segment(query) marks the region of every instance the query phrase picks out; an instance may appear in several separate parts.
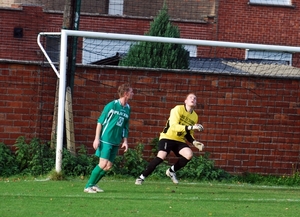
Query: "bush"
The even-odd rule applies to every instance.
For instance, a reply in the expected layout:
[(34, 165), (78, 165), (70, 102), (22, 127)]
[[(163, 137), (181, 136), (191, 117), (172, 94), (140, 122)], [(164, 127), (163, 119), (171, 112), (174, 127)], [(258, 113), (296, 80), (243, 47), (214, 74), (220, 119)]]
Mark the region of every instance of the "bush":
[(8, 177), (16, 174), (19, 172), (16, 164), (16, 160), (15, 157), (11, 151), (4, 143), (0, 143), (0, 176), (3, 177)]
[(95, 155), (91, 155), (91, 156), (87, 155), (87, 150), (85, 146), (81, 145), (77, 151), (77, 155), (74, 155), (69, 151), (65, 148), (63, 149), (63, 153), (62, 170), (64, 171), (64, 175), (69, 176), (85, 176), (90, 175), (90, 174), (96, 165), (98, 164), (99, 160)]
[(216, 180), (220, 181), (225, 179), (226, 180), (233, 178), (230, 174), (223, 170), (214, 166), (214, 161), (209, 159), (209, 157), (210, 153), (206, 152), (203, 157), (202, 155), (198, 156), (194, 156), (191, 160), (185, 167), (178, 171), (178, 177), (182, 176), (183, 177), (190, 179), (197, 180), (205, 180), (207, 181)]
[(52, 170), (54, 165), (55, 159), (55, 150), (50, 148), (49, 144), (42, 143), (38, 138), (33, 138), (30, 143), (26, 143), (25, 137), (19, 137), (14, 145), (16, 148), (15, 157), (16, 155), (16, 164), (21, 174), (27, 174), (35, 176), (46, 174)]
[(140, 175), (140, 172), (146, 168), (147, 163), (143, 158), (143, 154), (144, 146), (143, 144), (139, 144), (133, 149), (129, 149), (125, 152), (123, 156), (117, 156), (114, 163), (113, 167), (111, 171), (109, 171), (107, 175), (123, 175), (136, 177), (136, 176)]
[[(63, 149), (62, 169), (63, 173), (59, 174), (55, 174), (54, 168), (55, 164), (55, 149), (50, 148), (49, 143), (42, 143), (38, 138), (34, 138), (27, 144), (25, 137), (19, 137), (15, 142), (16, 152), (14, 153), (4, 144), (0, 142), (0, 177), (7, 177), (17, 175), (28, 175), (37, 176), (47, 174), (51, 176), (56, 175), (56, 180), (63, 179), (64, 176), (80, 176), (82, 177), (89, 176), (94, 168), (98, 163), (99, 159), (94, 155), (88, 155), (85, 145), (78, 147), (76, 155), (72, 155), (67, 149)], [(233, 176), (221, 169), (214, 166), (214, 161), (209, 158), (209, 153), (206, 153), (202, 156), (194, 156), (186, 166), (177, 172), (178, 178), (201, 181), (201, 180), (210, 181), (214, 180), (219, 181), (269, 185), (275, 185), (300, 186), (300, 174), (296, 170), (292, 175), (288, 176), (258, 175), (260, 174), (245, 173), (240, 176)], [(144, 145), (139, 143), (134, 149), (129, 149), (124, 155), (116, 157), (113, 167), (107, 174), (107, 176), (128, 176), (136, 178), (146, 167), (148, 163), (143, 157)], [(150, 177), (158, 179), (166, 177), (165, 172), (169, 166), (166, 160), (158, 166)], [(158, 140), (156, 137), (151, 143), (152, 149), (152, 158), (156, 156)]]

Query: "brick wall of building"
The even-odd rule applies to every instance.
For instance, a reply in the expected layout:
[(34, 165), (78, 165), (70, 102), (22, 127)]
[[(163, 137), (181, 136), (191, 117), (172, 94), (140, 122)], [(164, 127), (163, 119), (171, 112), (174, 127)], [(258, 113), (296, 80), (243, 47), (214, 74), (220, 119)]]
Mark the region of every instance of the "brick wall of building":
[[(0, 45), (0, 59), (26, 60), (31, 61), (41, 60), (44, 58), (37, 43), (37, 35), (41, 32), (60, 32), (63, 22), (63, 14), (56, 12), (44, 12), (41, 6), (21, 6), (16, 8), (0, 8), (0, 24), (2, 27), (0, 34), (0, 39), (2, 42)], [(88, 15), (81, 15), (79, 27), (79, 30), (100, 32), (117, 33), (142, 35), (149, 30), (150, 23), (154, 20), (151, 18), (136, 18), (92, 15)], [(180, 28), (182, 38), (200, 39), (207, 40), (212, 40), (213, 35), (214, 24), (207, 22), (201, 22), (196, 24), (192, 22), (186, 22), (174, 21), (174, 24)], [(23, 38), (18, 38), (14, 37), (14, 28), (23, 28)], [(81, 49), (78, 50), (80, 56)]]
[(218, 13), (218, 37), (220, 41), (229, 41), (236, 42), (255, 43), (277, 45), (299, 46), (300, 38), (298, 37), (300, 24), (299, 25), (300, 13), (300, 8), (296, 6), (300, 3), (299, 1), (291, 1), (295, 7), (291, 7), (258, 5), (253, 5), (249, 4), (249, 0), (242, 0), (238, 1), (232, 0), (221, 0), (219, 4), (220, 5)]
[[(170, 16), (174, 19), (197, 20), (202, 20), (206, 19), (210, 15), (214, 15), (216, 3), (216, 0), (200, 0), (180, 1), (166, 0), (168, 1), (160, 0), (154, 0), (150, 1), (142, 0), (132, 0), (128, 1), (124, 0), (123, 3), (123, 14), (121, 14), (125, 16), (146, 17), (152, 17), (156, 16), (159, 10), (162, 9), (164, 2), (167, 4)], [(21, 3), (25, 5), (28, 4), (33, 4), (43, 6), (44, 9), (48, 11), (64, 11), (64, 4), (62, 4), (61, 0), (2, 0), (0, 6), (5, 7), (11, 7), (12, 4), (16, 3), (20, 4)], [(84, 13), (93, 13), (98, 14), (107, 15), (109, 10), (109, 0), (86, 0), (81, 2), (80, 12)]]
[[(164, 126), (168, 117), (170, 109), (177, 104), (182, 104), (187, 93), (195, 92), (198, 97), (198, 109), (199, 119), (205, 128), (204, 133), (196, 133), (196, 138), (200, 140), (206, 145), (205, 150), (211, 153), (211, 159), (215, 160), (217, 166), (222, 168), (231, 173), (251, 172), (265, 174), (291, 174), (299, 164), (300, 142), (300, 113), (299, 94), (300, 84), (299, 80), (236, 76), (168, 71), (121, 69), (97, 67), (85, 67), (77, 66), (73, 102), (73, 110), (76, 145), (85, 144), (92, 153), (91, 147), (94, 136), (97, 118), (106, 103), (118, 97), (116, 91), (118, 85), (125, 82), (130, 82), (134, 88), (135, 95), (131, 102), (132, 112), (129, 143), (131, 148), (140, 143), (146, 144), (145, 158), (150, 155), (151, 149), (149, 144), (153, 138), (158, 137)], [(11, 147), (19, 136), (25, 136), (29, 138), (38, 137), (45, 141), (50, 141), (56, 82), (56, 76), (50, 67), (45, 67), (35, 64), (0, 62), (0, 137), (2, 142)], [(195, 154), (199, 154), (194, 147)]]

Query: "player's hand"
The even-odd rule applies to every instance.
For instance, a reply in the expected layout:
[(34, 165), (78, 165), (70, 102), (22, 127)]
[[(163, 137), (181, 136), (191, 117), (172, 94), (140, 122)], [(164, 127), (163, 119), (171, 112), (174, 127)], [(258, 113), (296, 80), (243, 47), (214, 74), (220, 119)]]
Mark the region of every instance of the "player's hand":
[(124, 152), (127, 152), (128, 148), (128, 143), (124, 141), (121, 147), (122, 148), (124, 148)]
[(204, 127), (200, 124), (196, 124), (193, 126), (188, 126), (188, 130), (194, 130), (203, 131), (204, 129)]
[(193, 143), (194, 146), (200, 150), (198, 151), (202, 151), (204, 147), (204, 144), (198, 141), (194, 140)]
[(99, 139), (95, 139), (93, 143), (93, 147), (96, 151), (99, 146), (99, 142), (100, 143)]

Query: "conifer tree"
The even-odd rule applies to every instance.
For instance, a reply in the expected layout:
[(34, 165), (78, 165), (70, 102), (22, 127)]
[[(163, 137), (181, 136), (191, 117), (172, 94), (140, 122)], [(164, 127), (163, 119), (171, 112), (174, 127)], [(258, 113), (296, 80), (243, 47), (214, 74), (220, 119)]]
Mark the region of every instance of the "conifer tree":
[[(131, 46), (126, 56), (121, 60), (119, 65), (123, 66), (146, 67), (155, 68), (178, 69), (188, 69), (189, 61), (189, 54), (187, 50), (185, 50), (183, 45), (179, 44), (164, 43), (154, 42), (139, 42)], [(163, 8), (160, 10), (158, 16), (154, 18), (153, 22), (151, 22), (149, 31), (144, 35), (153, 36), (179, 38), (180, 38), (180, 32), (177, 26), (172, 25), (169, 19), (168, 10), (165, 2)]]

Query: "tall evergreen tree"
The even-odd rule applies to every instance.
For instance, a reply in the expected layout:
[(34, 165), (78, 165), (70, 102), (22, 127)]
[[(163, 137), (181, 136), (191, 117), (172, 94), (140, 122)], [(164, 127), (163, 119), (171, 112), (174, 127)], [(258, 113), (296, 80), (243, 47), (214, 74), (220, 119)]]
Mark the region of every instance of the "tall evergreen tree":
[[(127, 55), (121, 60), (119, 65), (124, 66), (145, 67), (156, 68), (179, 69), (188, 69), (189, 61), (189, 52), (185, 50), (183, 45), (179, 44), (164, 43), (154, 42), (139, 42), (132, 45), (129, 50)], [(151, 22), (149, 31), (144, 35), (153, 36), (179, 38), (180, 38), (180, 32), (177, 26), (172, 25), (169, 19), (168, 10), (165, 3), (163, 7), (159, 12), (158, 16), (154, 18), (154, 22)]]

